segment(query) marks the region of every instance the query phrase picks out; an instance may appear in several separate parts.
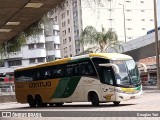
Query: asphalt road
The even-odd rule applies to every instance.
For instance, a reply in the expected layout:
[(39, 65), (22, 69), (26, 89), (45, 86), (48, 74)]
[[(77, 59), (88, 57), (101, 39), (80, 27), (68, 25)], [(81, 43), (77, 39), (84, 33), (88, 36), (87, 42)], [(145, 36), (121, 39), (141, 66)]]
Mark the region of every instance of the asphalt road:
[[(12, 118), (1, 117), (0, 120), (23, 120), (21, 119), (30, 120), (32, 119), (37, 120), (41, 120), (45, 119), (50, 120), (55, 119), (59, 120), (63, 119), (68, 120), (72, 120), (78, 119), (76, 120), (87, 119), (93, 119), (91, 120), (98, 119), (104, 119), (108, 118), (111, 120), (123, 119), (121, 120), (130, 119), (140, 119), (147, 120), (156, 119), (160, 120), (160, 91), (158, 90), (152, 90), (150, 91), (145, 91), (142, 97), (143, 98), (126, 101), (120, 102), (122, 103), (118, 106), (114, 106), (113, 103), (104, 103), (99, 105), (101, 106), (95, 107), (91, 106), (91, 103), (87, 102), (85, 102), (67, 103), (60, 107), (49, 107), (51, 106), (46, 107), (36, 108), (30, 108), (28, 104), (10, 103), (1, 103), (0, 106), (1, 115), (3, 111), (4, 116), (7, 114), (4, 112), (11, 112), (12, 116)], [(41, 117), (42, 115), (42, 118), (38, 118)], [(32, 118), (35, 117), (37, 118)]]

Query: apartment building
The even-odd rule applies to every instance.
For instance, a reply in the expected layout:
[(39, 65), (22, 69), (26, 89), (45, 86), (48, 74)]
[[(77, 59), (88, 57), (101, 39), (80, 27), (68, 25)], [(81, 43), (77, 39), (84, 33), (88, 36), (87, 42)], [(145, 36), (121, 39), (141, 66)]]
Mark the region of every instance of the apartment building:
[(31, 38), (33, 37), (28, 38), (27, 42), (23, 47), (22, 45), (21, 50), (13, 54), (6, 57), (0, 65), (0, 74), (12, 74), (15, 69), (24, 67), (33, 66), (37, 64), (40, 64), (49, 61), (53, 61), (53, 60), (61, 58), (60, 47), (59, 29), (59, 25), (56, 24), (50, 19), (47, 24), (44, 25), (44, 33), (36, 38)]
[(80, 8), (81, 1), (77, 0), (67, 0), (60, 5), (62, 6), (58, 6), (52, 10), (52, 15), (51, 13), (50, 17), (53, 18), (56, 23), (59, 24), (60, 30), (60, 34), (61, 47), (60, 45), (61, 50), (61, 54), (63, 58), (66, 57), (71, 57), (76, 55), (77, 54), (81, 53), (83, 51), (83, 47), (81, 46), (79, 41), (80, 35), (80, 34), (82, 31), (82, 24), (81, 17), (82, 19), (81, 12), (81, 6)]
[(82, 52), (83, 48), (79, 42), (79, 39), (82, 31), (85, 27), (90, 25), (94, 27), (99, 31), (101, 31), (101, 26), (102, 26), (107, 30), (110, 28), (116, 32), (120, 41), (128, 41), (137, 38), (146, 34), (148, 30), (154, 28), (153, 5), (153, 1), (151, 0), (102, 0), (102, 4), (97, 1), (96, 3), (92, 0), (67, 0), (61, 4), (60, 7), (58, 6), (52, 10), (53, 15), (51, 15), (60, 27), (61, 52), (63, 58), (64, 57), (69, 57), (74, 56)]
[(116, 31), (119, 40), (124, 41), (126, 37), (126, 41), (131, 41), (129, 40), (135, 39), (146, 34), (148, 30), (153, 29), (154, 27), (154, 21), (153, 0), (109, 0), (103, 1), (103, 5), (94, 5), (93, 3), (88, 5), (88, 4), (85, 3), (85, 0), (82, 0), (82, 12), (83, 26), (83, 30), (86, 26), (91, 25), (98, 29), (99, 30), (101, 30), (101, 26), (102, 26), (107, 29), (106, 30), (110, 28), (115, 31)]

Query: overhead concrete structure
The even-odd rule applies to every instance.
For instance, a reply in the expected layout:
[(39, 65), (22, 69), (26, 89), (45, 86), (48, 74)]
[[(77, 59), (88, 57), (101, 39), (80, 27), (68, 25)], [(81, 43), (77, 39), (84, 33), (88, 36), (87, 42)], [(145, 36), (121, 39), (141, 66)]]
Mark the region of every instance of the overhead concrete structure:
[[(144, 36), (138, 38), (125, 43), (123, 45), (124, 50), (123, 51), (119, 51), (120, 53), (124, 53), (129, 55), (132, 56), (137, 62), (140, 58), (141, 59), (149, 57), (156, 56), (155, 40), (155, 36), (154, 32), (149, 34), (148, 34)], [(158, 36), (160, 36), (160, 32), (159, 30)], [(109, 52), (113, 52), (112, 50)], [(159, 41), (160, 43), (160, 40)]]
[(46, 13), (52, 9), (58, 4), (59, 4), (64, 1), (62, 0), (1, 0), (0, 3), (0, 44), (9, 40), (20, 33), (21, 32), (26, 28), (30, 26), (31, 24), (39, 19)]

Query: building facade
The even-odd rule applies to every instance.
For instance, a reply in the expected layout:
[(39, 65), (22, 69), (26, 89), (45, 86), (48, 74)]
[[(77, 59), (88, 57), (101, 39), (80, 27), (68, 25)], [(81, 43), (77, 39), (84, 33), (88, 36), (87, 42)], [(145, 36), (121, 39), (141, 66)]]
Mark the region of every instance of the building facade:
[[(140, 77), (141, 75), (141, 80), (143, 85), (156, 85), (157, 83), (157, 76), (156, 61), (156, 57), (154, 56), (155, 57), (151, 57), (139, 60), (139, 63), (144, 65), (143, 67), (141, 66), (140, 65), (139, 69), (141, 73)], [(145, 66), (145, 69), (147, 70), (144, 70), (144, 66)]]
[(28, 38), (27, 42), (23, 47), (22, 45), (21, 50), (6, 57), (5, 57), (3, 61), (0, 65), (0, 74), (12, 74), (15, 69), (25, 67), (31, 66), (49, 61), (53, 61), (53, 60), (61, 58), (60, 46), (59, 29), (59, 25), (53, 23), (52, 19), (48, 21), (48, 23), (44, 25), (44, 33), (36, 38), (31, 38), (33, 37)]
[(58, 6), (51, 11), (53, 11), (52, 18), (58, 23), (60, 27), (61, 50), (62, 57), (69, 57), (74, 56), (82, 52), (83, 52), (83, 48), (79, 42), (79, 39), (82, 31), (85, 27), (90, 25), (91, 26), (95, 27), (98, 31), (101, 31), (101, 26), (102, 26), (107, 30), (110, 28), (116, 32), (120, 41), (125, 41), (125, 37), (127, 42), (128, 41), (137, 38), (146, 34), (148, 30), (154, 28), (153, 4), (153, 0), (102, 0), (101, 3), (96, 2), (96, 3), (92, 0), (66, 0), (66, 1), (62, 3), (60, 7)]
[(154, 20), (153, 1), (151, 0), (106, 0), (102, 0), (102, 5), (97, 3), (97, 5), (95, 5), (92, 1), (92, 4), (86, 4), (86, 0), (82, 0), (82, 12), (83, 26), (83, 30), (86, 26), (91, 25), (96, 28), (100, 31), (102, 25), (106, 30), (109, 28), (110, 28), (116, 32), (118, 36), (118, 40), (123, 41), (125, 41), (125, 37), (127, 42), (133, 39), (137, 38), (146, 34), (148, 30), (153, 29), (154, 27)]
[(76, 55), (77, 54), (81, 53), (83, 50), (82, 46), (81, 46), (79, 41), (80, 37), (80, 33), (82, 32), (82, 23), (81, 18), (82, 20), (81, 12), (81, 8), (80, 3), (82, 1), (76, 0), (67, 0), (60, 5), (62, 6), (58, 6), (52, 10), (52, 14), (50, 14), (50, 17), (53, 18), (56, 23), (59, 24), (60, 28), (60, 33), (61, 49), (61, 53), (63, 58), (67, 57), (71, 57)]

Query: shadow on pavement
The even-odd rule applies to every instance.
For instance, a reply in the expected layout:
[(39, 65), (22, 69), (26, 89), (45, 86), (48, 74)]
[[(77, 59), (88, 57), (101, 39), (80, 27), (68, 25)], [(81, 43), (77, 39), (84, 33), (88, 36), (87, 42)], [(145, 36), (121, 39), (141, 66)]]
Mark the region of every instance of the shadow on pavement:
[(120, 104), (117, 106), (116, 106), (113, 104), (103, 104), (105, 103), (98, 105), (100, 106), (95, 107), (91, 105), (86, 104), (88, 105), (81, 105), (83, 104), (80, 105), (76, 104), (78, 105), (73, 104), (75, 105), (65, 105), (57, 107), (55, 106), (40, 107), (36, 107), (30, 108), (29, 106), (27, 107), (11, 108), (7, 109), (2, 109), (5, 110), (36, 110), (34, 109), (38, 110), (47, 109), (47, 110), (52, 109), (56, 110), (63, 109), (69, 109), (67, 110), (72, 109), (91, 109), (100, 108), (115, 107), (119, 108), (118, 107), (128, 106), (132, 106), (137, 104)]

